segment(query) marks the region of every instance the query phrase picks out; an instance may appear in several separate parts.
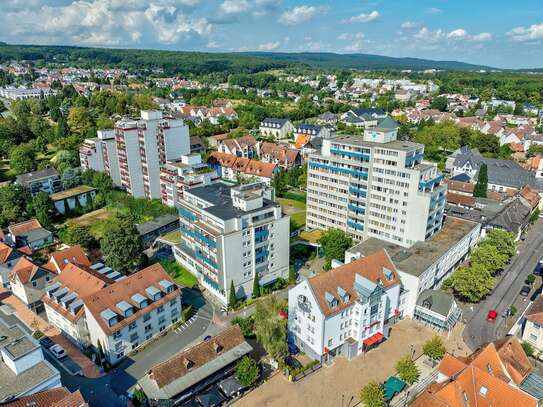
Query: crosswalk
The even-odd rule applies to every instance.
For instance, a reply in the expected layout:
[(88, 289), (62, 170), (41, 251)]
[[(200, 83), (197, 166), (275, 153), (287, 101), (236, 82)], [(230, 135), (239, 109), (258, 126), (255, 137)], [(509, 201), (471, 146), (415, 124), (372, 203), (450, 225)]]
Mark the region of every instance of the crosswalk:
[(182, 324), (177, 328), (176, 327), (175, 331), (177, 334), (181, 334), (193, 324), (198, 317), (197, 313), (193, 311), (192, 315), (191, 316), (186, 322)]

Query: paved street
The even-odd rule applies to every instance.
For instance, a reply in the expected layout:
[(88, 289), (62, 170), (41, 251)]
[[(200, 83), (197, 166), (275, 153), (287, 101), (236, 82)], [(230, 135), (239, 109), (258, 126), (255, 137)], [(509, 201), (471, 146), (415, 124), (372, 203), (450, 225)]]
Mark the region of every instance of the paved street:
[[(473, 305), (473, 313), (464, 313), (467, 321), (464, 333), (464, 340), (469, 347), (474, 350), (484, 343), (491, 341), (495, 339), (497, 326), (502, 322), (501, 315), (513, 304), (521, 289), (527, 276), (534, 271), (539, 260), (543, 254), (543, 223), (541, 219), (534, 225), (533, 225), (527, 235), (526, 240), (519, 245), (519, 254), (514, 256), (510, 264), (504, 272), (503, 277), (494, 290), (492, 294), (479, 304)], [(495, 309), (500, 317), (494, 323), (487, 322), (486, 317), (489, 310)]]

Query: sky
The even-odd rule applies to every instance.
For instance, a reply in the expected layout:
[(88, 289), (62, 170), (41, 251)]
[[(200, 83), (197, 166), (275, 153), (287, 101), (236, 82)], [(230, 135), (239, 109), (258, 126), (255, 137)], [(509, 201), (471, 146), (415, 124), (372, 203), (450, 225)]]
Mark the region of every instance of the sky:
[(398, 57), (417, 57), (438, 60), (454, 60), (504, 68), (520, 68), (543, 67), (543, 0), (326, 0), (56, 0), (0, 0), (0, 41), (16, 44), (64, 45), (204, 51), (208, 52), (239, 51), (368, 53)]

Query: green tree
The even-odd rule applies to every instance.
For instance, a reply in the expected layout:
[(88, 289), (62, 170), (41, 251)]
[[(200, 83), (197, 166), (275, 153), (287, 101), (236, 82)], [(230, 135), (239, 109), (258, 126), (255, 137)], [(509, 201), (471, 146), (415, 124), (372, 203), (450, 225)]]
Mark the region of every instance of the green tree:
[(494, 246), (498, 251), (498, 252), (506, 255), (511, 258), (516, 252), (516, 247), (515, 238), (513, 234), (505, 230), (499, 229), (493, 229), (488, 232), (486, 237), (482, 244), (488, 244)]
[(485, 268), (490, 271), (491, 274), (493, 274), (497, 271), (503, 268), (507, 262), (509, 258), (508, 254), (500, 253), (497, 248), (489, 243), (482, 242), (472, 253), (470, 259), (470, 264), (481, 264)]
[(257, 380), (259, 376), (259, 368), (256, 362), (251, 358), (245, 355), (237, 364), (235, 370), (235, 375), (241, 385), (245, 387), (249, 387), (253, 385)]
[(385, 394), (383, 386), (379, 383), (375, 381), (369, 381), (361, 390), (359, 396), (360, 400), (365, 407), (385, 407)]
[(287, 334), (287, 321), (278, 315), (281, 307), (274, 296), (270, 296), (263, 301), (258, 302), (254, 314), (254, 322), (256, 338), (269, 355), (282, 364), (284, 359), (288, 355)]
[(291, 284), (296, 282), (297, 277), (297, 273), (294, 267), (295, 266), (290, 266), (289, 269), (289, 275), (288, 279)]
[(89, 250), (96, 247), (98, 242), (97, 241), (92, 234), (90, 226), (86, 225), (76, 224), (69, 224), (66, 228), (62, 237), (65, 242), (71, 245), (81, 245), (84, 249)]
[(0, 226), (4, 227), (10, 224), (23, 219), (26, 215), (26, 211), (30, 198), (30, 194), (28, 190), (18, 185), (11, 184), (0, 188)]
[(287, 184), (284, 170), (281, 170), (274, 175), (271, 182), (271, 185), (274, 189), (277, 196), (281, 196), (286, 192), (287, 188)]
[(423, 353), (431, 359), (434, 360), (441, 360), (445, 354), (446, 350), (442, 338), (436, 335), (425, 342), (423, 346)]
[(420, 376), (420, 371), (413, 360), (412, 360), (410, 356), (406, 355), (397, 361), (396, 366), (395, 364), (395, 369), (400, 379), (404, 381), (409, 384), (412, 384), (416, 382)]
[(529, 343), (524, 341), (521, 344), (522, 347), (525, 353), (528, 357), (532, 357), (534, 355), (535, 351), (534, 347)]
[(93, 177), (92, 179), (92, 183), (91, 185), (96, 188), (97, 188), (98, 192), (102, 194), (106, 194), (112, 191), (113, 189), (113, 182), (112, 180), (106, 173), (102, 172), (96, 172)]
[(325, 257), (325, 269), (330, 269), (332, 260), (334, 259), (343, 260), (345, 255), (345, 251), (351, 247), (352, 243), (352, 238), (343, 231), (339, 229), (329, 229), (322, 234), (318, 241), (321, 245), (324, 251)]
[(54, 206), (52, 201), (49, 195), (45, 192), (41, 191), (34, 196), (29, 203), (29, 212), (33, 214), (37, 218), (41, 225), (47, 229), (52, 227), (52, 218), (54, 211)]
[(260, 290), (259, 277), (258, 273), (255, 273), (255, 275), (253, 283), (253, 297), (257, 298), (260, 297), (261, 293)]
[(430, 108), (435, 109), (436, 109), (443, 112), (446, 111), (448, 105), (448, 101), (446, 97), (442, 96), (437, 96), (432, 99), (430, 106)]
[(494, 286), (495, 281), (490, 272), (482, 265), (477, 263), (472, 265), (469, 267), (459, 267), (450, 278), (446, 285), (451, 287), (457, 295), (470, 302), (478, 302), (491, 292)]
[(67, 168), (61, 175), (61, 182), (64, 189), (69, 189), (81, 185), (82, 181), (81, 176), (81, 168)]
[(23, 144), (12, 149), (9, 156), (10, 162), (10, 167), (17, 175), (30, 172), (36, 170), (36, 160), (35, 153), (33, 147), (29, 144)]
[(71, 108), (68, 115), (67, 123), (70, 131), (80, 136), (85, 135), (90, 128), (91, 128), (93, 124), (91, 115), (87, 107), (80, 106)]
[(237, 298), (234, 283), (232, 279), (231, 284), (231, 285), (229, 293), (229, 300), (228, 305), (230, 309), (232, 309), (236, 306), (237, 302)]
[(488, 182), (487, 165), (483, 163), (481, 165), (479, 169), (478, 178), (476, 185), (475, 185), (473, 194), (475, 197), (479, 197), (486, 198), (487, 196)]
[(126, 275), (136, 271), (144, 264), (143, 244), (142, 239), (135, 226), (134, 218), (131, 214), (117, 213), (111, 220), (100, 242), (101, 251), (106, 264), (114, 270)]

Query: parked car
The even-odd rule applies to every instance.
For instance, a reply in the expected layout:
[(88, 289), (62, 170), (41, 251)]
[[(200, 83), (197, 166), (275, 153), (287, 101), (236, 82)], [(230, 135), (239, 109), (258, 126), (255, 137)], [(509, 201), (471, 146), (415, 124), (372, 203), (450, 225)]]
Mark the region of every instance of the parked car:
[(497, 317), (497, 313), (496, 310), (490, 310), (487, 315), (487, 321), (492, 322), (494, 322), (495, 321)]
[(531, 290), (531, 287), (526, 285), (524, 286), (523, 286), (520, 292), (520, 295), (526, 297), (528, 296)]
[(67, 355), (63, 347), (57, 344), (55, 345), (53, 345), (49, 350), (53, 355), (57, 359), (61, 359), (67, 356)]
[(54, 343), (49, 337), (45, 336), (44, 336), (39, 339), (39, 344), (45, 348), (46, 349), (50, 349), (54, 344)]

